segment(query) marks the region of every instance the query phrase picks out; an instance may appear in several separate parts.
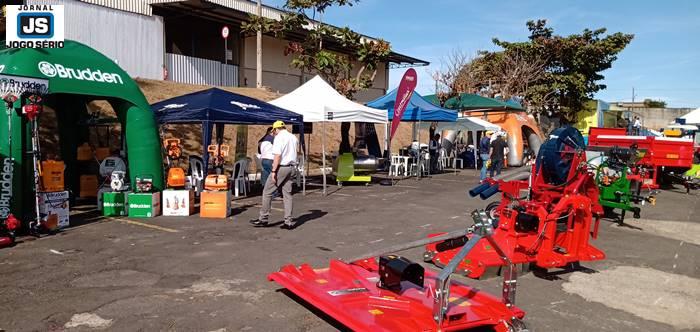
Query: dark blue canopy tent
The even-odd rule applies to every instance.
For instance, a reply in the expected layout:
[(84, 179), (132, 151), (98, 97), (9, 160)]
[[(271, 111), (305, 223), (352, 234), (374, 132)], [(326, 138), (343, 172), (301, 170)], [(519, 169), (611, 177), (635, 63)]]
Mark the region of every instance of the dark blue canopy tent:
[[(223, 134), (223, 124), (271, 125), (275, 121), (280, 120), (289, 125), (298, 125), (303, 134), (303, 116), (298, 114), (253, 98), (216, 88), (204, 90), (168, 99), (151, 105), (153, 111), (158, 124), (202, 124), (203, 153), (204, 167), (208, 169), (209, 156), (207, 151), (207, 147), (211, 141), (214, 124), (217, 124), (217, 133)], [(303, 147), (303, 135), (300, 135)]]
[[(420, 94), (414, 92), (407, 106), (401, 121), (418, 122), (418, 121), (435, 122), (455, 122), (457, 119), (457, 111), (440, 107), (433, 104), (424, 99)], [(386, 95), (365, 104), (371, 108), (388, 109), (388, 120), (392, 121), (394, 112), (394, 104), (396, 99), (397, 89), (394, 89)]]

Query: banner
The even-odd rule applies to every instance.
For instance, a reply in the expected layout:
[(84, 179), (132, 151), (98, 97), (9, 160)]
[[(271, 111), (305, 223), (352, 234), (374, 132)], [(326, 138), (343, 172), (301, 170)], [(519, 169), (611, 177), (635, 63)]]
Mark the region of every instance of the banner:
[(417, 76), (416, 72), (413, 68), (409, 68), (404, 74), (397, 90), (396, 99), (394, 105), (394, 110), (390, 135), (390, 142), (393, 137), (412, 95), (417, 84)]

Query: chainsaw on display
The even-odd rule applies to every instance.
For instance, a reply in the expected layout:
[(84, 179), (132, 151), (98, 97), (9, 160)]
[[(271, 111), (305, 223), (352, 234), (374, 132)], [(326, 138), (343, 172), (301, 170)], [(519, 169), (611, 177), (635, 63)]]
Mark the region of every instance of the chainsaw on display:
[[(168, 187), (175, 188), (184, 188), (186, 185), (186, 179), (185, 170), (181, 167), (179, 167), (182, 157), (182, 149), (180, 145), (181, 141), (180, 139), (173, 138), (169, 139), (165, 139), (163, 144), (166, 152), (167, 162), (168, 165), (167, 182)], [(173, 165), (177, 162), (178, 166)]]
[(217, 174), (223, 174), (224, 172), (225, 159), (229, 156), (229, 151), (230, 149), (228, 145), (222, 144), (213, 144), (209, 145), (207, 150), (209, 154), (210, 158), (210, 163), (215, 170)]

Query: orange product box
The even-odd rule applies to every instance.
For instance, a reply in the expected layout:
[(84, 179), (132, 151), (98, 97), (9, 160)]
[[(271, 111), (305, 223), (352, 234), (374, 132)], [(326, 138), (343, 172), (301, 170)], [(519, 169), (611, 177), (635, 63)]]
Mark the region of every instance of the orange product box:
[(97, 197), (97, 190), (99, 185), (98, 181), (97, 176), (93, 175), (80, 175), (80, 192), (79, 196), (82, 198), (91, 197)]
[(200, 217), (207, 218), (226, 218), (230, 216), (231, 212), (231, 192), (227, 190), (228, 191), (202, 191), (200, 199)]
[(44, 191), (49, 192), (58, 192), (64, 190), (64, 173), (65, 165), (63, 161), (47, 160), (41, 162), (42, 170), (42, 183)]

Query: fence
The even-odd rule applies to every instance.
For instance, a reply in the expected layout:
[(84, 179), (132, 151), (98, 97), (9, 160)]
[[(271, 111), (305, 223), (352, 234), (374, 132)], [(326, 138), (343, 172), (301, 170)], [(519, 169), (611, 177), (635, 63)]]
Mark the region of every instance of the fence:
[(166, 53), (166, 67), (168, 71), (168, 80), (182, 83), (224, 86), (239, 86), (238, 78), (239, 74), (239, 68), (235, 65), (224, 64), (217, 61), (175, 54)]

